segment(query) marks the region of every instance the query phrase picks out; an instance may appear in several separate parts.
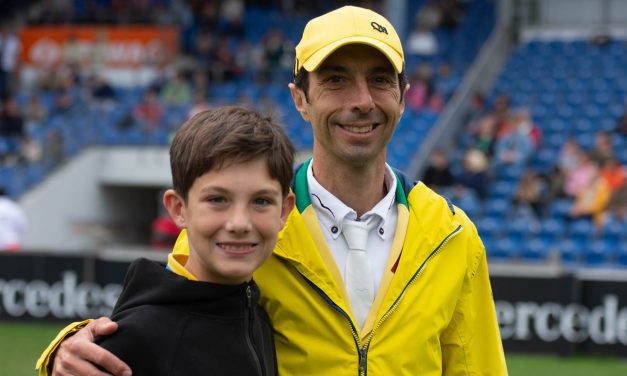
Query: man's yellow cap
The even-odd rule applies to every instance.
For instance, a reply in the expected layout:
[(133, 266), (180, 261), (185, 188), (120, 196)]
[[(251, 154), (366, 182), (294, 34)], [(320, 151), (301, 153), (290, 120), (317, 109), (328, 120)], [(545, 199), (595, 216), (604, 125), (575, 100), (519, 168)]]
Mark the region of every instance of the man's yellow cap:
[(348, 44), (366, 44), (379, 50), (388, 58), (398, 73), (402, 73), (404, 66), (404, 57), (401, 42), (394, 28), (389, 21), (379, 14), (371, 10), (353, 6), (345, 6), (308, 21), (304, 30), (302, 38), (296, 47), (295, 76), (302, 66), (309, 72), (313, 71), (332, 53), (338, 48)]

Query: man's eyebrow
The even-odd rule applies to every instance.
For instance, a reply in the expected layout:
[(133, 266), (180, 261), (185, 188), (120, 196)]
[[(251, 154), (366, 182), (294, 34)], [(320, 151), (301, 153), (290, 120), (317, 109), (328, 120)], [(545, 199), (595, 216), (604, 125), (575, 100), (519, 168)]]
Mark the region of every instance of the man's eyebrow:
[(369, 71), (370, 74), (394, 74), (395, 72), (394, 68), (393, 68), (390, 66), (378, 66), (371, 68)]
[[(340, 65), (325, 65), (318, 68), (317, 72), (320, 74), (343, 73), (350, 71), (347, 67)], [(386, 65), (382, 65), (380, 66), (376, 66), (369, 69), (368, 72), (370, 74), (393, 74), (395, 71), (393, 67)]]
[(340, 65), (325, 65), (318, 68), (317, 72), (320, 74), (339, 73), (343, 73), (348, 71), (349, 70), (345, 67)]

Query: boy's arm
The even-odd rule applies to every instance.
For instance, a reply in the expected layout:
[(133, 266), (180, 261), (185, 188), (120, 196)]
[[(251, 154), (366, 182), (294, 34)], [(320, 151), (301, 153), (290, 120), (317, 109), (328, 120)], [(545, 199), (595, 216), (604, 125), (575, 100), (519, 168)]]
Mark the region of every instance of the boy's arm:
[[(38, 375), (42, 376), (51, 375), (55, 376), (74, 375), (101, 375), (130, 376), (131, 372), (129, 367), (110, 352), (93, 343), (97, 336), (107, 336), (117, 331), (117, 324), (105, 317), (96, 320), (70, 324), (68, 327), (64, 328), (43, 353), (37, 363)], [(105, 373), (98, 370), (94, 363), (109, 372)]]

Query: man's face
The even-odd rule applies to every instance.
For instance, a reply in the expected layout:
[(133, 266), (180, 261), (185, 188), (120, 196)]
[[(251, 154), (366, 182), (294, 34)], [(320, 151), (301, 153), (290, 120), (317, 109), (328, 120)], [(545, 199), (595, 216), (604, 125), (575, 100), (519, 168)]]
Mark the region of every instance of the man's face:
[(376, 49), (365, 45), (354, 44), (342, 47), (329, 56), (315, 71), (309, 73), (308, 102), (302, 92), (293, 85), (290, 86), (296, 107), (305, 119), (311, 123), (314, 134), (314, 158), (350, 164), (356, 166), (385, 160), (385, 149), (404, 110), (404, 103), (400, 101), (401, 95), (399, 88), (398, 76), (388, 59)]
[(183, 202), (181, 198), (170, 190), (166, 195), (170, 198), (172, 205), (168, 205), (168, 199), (164, 197), (164, 202), (171, 215), (179, 227), (186, 228), (190, 251), (186, 269), (200, 280), (204, 281), (227, 284), (238, 284), (250, 280), (253, 273), (271, 254), (277, 240), (277, 236), (293, 206), (293, 196), (283, 197), (280, 183), (269, 175), (267, 164), (263, 157), (249, 162), (229, 164), (218, 170), (212, 170), (197, 178), (188, 192), (187, 202)]

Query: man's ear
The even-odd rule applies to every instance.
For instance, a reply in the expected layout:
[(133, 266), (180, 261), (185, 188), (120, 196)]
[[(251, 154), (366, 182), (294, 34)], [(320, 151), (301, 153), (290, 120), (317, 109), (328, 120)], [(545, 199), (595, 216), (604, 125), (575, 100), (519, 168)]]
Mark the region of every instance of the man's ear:
[(172, 189), (167, 189), (163, 196), (163, 204), (172, 219), (179, 228), (186, 228), (187, 226), (185, 216), (185, 203), (183, 199)]
[(409, 87), (410, 89), (410, 85), (411, 84), (407, 83), (404, 89), (401, 103), (400, 104), (400, 115), (402, 116), (404, 112), (405, 108), (406, 97)]
[(283, 201), (282, 205), (281, 216), (281, 220), (282, 226), (284, 226), (287, 219), (295, 204), (295, 197), (294, 193), (290, 191)]
[(289, 83), (288, 85), (290, 92), (292, 98), (296, 109), (301, 115), (305, 121), (310, 122), (309, 117), (307, 111), (307, 99), (304, 92), (293, 83)]

